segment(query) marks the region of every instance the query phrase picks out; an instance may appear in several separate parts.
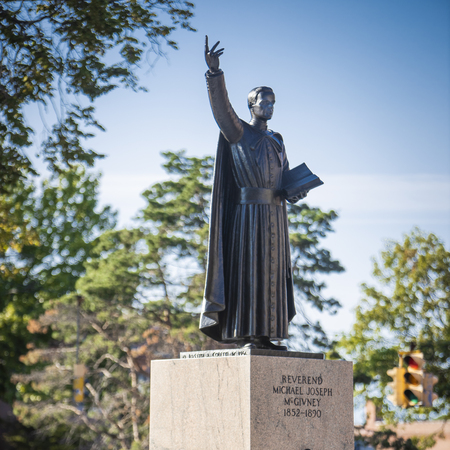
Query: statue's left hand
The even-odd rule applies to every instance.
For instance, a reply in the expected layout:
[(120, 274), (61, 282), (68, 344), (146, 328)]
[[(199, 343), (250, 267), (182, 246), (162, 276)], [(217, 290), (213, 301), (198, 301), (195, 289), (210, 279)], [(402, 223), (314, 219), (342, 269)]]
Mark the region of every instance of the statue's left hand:
[(219, 69), (219, 57), (223, 54), (224, 48), (217, 50), (216, 49), (220, 42), (219, 40), (211, 49), (209, 49), (208, 42), (208, 37), (206, 34), (205, 39), (205, 59), (207, 64), (210, 71), (211, 72), (217, 72)]
[(295, 203), (302, 199), (304, 199), (309, 191), (301, 191), (298, 196), (287, 199), (289, 202), (290, 203), (294, 204)]

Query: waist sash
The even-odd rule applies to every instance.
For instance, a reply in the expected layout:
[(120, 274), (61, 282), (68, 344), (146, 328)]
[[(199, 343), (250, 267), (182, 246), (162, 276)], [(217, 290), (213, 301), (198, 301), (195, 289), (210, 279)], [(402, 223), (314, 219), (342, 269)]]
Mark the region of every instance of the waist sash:
[(283, 199), (279, 190), (262, 188), (250, 187), (240, 188), (240, 195), (239, 204), (265, 204), (277, 206), (281, 206), (283, 203)]

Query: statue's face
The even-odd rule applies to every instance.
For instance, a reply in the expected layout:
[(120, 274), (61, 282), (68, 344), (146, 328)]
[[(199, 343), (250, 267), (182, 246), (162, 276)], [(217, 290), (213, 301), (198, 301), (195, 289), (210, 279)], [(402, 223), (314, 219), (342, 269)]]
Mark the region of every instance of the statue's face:
[(254, 116), (258, 118), (266, 121), (272, 118), (274, 108), (275, 98), (273, 93), (266, 92), (262, 92), (258, 94), (256, 103), (252, 107), (252, 112)]

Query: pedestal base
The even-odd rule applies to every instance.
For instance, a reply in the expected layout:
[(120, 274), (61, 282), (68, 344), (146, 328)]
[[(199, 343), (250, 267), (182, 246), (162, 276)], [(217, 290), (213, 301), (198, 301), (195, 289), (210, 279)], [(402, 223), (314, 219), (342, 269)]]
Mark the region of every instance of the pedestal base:
[(282, 352), (283, 356), (248, 355), (152, 361), (151, 384), (150, 450), (156, 450), (353, 450), (353, 375), (351, 362), (290, 357), (288, 352)]

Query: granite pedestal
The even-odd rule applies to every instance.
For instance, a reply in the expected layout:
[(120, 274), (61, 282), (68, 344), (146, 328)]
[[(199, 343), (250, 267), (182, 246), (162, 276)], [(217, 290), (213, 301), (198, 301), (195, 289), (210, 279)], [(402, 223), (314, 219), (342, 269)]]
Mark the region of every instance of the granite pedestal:
[(221, 352), (201, 352), (182, 354), (179, 360), (152, 360), (151, 374), (150, 450), (304, 450), (353, 450), (353, 385), (352, 363), (345, 361), (325, 361), (316, 354), (300, 354), (285, 352), (249, 350), (234, 353), (233, 357)]

